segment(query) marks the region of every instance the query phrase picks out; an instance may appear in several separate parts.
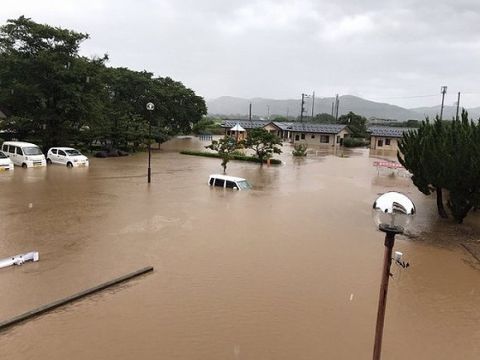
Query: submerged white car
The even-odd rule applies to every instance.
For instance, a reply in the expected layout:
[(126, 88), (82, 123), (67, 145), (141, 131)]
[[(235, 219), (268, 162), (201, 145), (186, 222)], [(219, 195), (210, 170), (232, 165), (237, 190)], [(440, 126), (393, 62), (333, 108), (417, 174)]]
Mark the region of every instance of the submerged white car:
[(238, 177), (229, 176), (217, 174), (212, 174), (214, 175), (210, 175), (208, 183), (211, 186), (217, 187), (228, 188), (235, 190), (247, 190), (251, 189), (251, 186), (246, 179)]
[(58, 164), (63, 165), (69, 167), (89, 167), (89, 161), (87, 157), (83, 155), (77, 150), (73, 148), (67, 147), (53, 147), (55, 148), (50, 148), (47, 154), (47, 164)]
[(1, 150), (0, 152), (0, 172), (3, 171), (13, 171), (14, 169), (14, 165), (13, 163), (8, 156), (6, 156)]

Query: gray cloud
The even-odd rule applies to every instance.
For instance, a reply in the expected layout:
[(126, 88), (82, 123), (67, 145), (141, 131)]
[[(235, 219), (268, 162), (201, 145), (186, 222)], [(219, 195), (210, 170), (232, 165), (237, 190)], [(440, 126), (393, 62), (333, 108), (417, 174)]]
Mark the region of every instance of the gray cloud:
[[(94, 2), (66, 0), (57, 0), (38, 2), (34, 0), (16, 0), (3, 3), (0, 22), (23, 14), (37, 21), (70, 28), (91, 34), (91, 39), (83, 43), (82, 52), (87, 55), (109, 53), (112, 66), (125, 66), (140, 70), (145, 69), (180, 80), (207, 98), (225, 95), (252, 97), (258, 96), (280, 98), (298, 97), (301, 92), (316, 91), (317, 96), (331, 96), (337, 93), (358, 95), (371, 99), (406, 106), (434, 105), (440, 101), (440, 85), (449, 85), (447, 104), (456, 101), (456, 91), (470, 92), (463, 97), (463, 103), (468, 106), (480, 106), (479, 64), (480, 56), (480, 4), (476, 1), (408, 1), (350, 0), (333, 2), (309, 0), (278, 1), (163, 0), (126, 1), (98, 0)], [(407, 98), (421, 95), (435, 95), (431, 97)]]

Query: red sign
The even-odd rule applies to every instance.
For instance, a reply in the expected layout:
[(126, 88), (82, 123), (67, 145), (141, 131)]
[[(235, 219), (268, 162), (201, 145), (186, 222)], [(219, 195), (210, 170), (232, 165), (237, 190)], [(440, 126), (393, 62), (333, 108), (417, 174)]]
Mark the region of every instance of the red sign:
[(403, 167), (400, 163), (387, 161), (375, 161), (373, 165), (377, 167), (384, 167), (392, 169), (396, 169), (403, 168)]

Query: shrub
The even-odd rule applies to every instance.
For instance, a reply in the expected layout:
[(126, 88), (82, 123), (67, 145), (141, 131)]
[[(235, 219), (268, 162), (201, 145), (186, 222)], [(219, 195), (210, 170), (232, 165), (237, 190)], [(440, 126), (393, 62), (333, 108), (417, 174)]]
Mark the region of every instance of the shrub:
[(307, 145), (305, 144), (296, 144), (294, 145), (294, 149), (292, 152), (293, 156), (302, 157), (306, 156), (307, 154)]
[(362, 147), (367, 145), (369, 143), (363, 138), (355, 138), (347, 137), (349, 138), (344, 138), (343, 143), (344, 146), (347, 147)]

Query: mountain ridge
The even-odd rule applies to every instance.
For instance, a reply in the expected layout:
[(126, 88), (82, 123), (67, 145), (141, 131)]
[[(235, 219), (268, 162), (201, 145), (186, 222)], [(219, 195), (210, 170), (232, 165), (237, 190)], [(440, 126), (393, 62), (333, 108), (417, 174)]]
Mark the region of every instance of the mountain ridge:
[[(245, 98), (230, 96), (223, 96), (217, 98), (206, 100), (209, 115), (239, 116), (244, 116), (248, 115), (250, 102), (252, 105), (252, 115), (264, 118), (274, 115), (296, 117), (300, 115), (300, 99), (276, 99), (256, 97), (254, 98)], [(386, 103), (377, 102), (365, 99), (352, 95), (343, 95), (339, 97), (340, 102), (339, 109), (339, 116), (347, 113), (350, 111), (368, 118), (391, 119), (401, 121), (412, 120), (424, 120), (426, 116), (433, 118), (440, 113), (440, 105), (431, 107), (404, 108), (399, 106)], [(314, 114), (325, 113), (332, 113), (332, 104), (336, 99), (333, 97), (315, 97)], [(456, 106), (444, 106), (443, 119), (452, 119), (456, 113)], [(306, 98), (304, 107), (305, 109), (304, 116), (311, 116), (312, 112), (312, 98)], [(468, 109), (470, 118), (478, 119), (480, 116), (480, 107)]]

